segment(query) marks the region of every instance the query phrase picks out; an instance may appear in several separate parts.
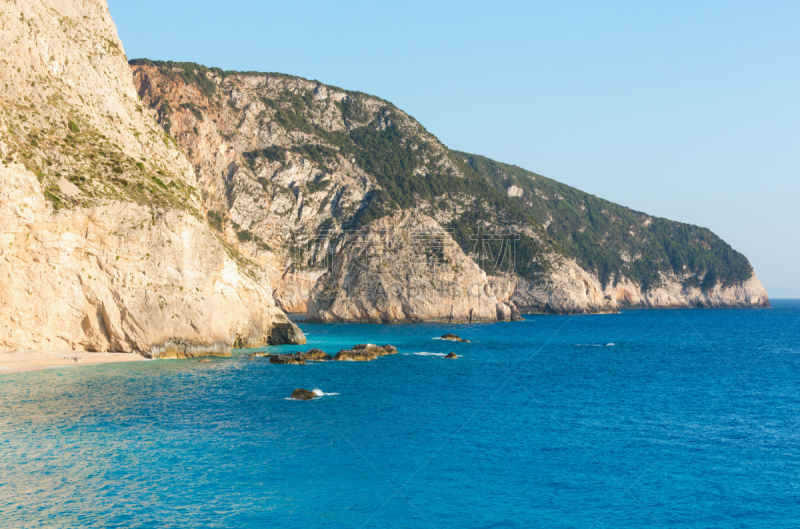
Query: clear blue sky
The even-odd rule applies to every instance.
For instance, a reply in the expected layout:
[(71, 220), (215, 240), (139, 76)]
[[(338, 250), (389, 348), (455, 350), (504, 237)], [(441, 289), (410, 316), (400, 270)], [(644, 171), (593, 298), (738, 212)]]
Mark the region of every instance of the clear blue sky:
[(403, 2), (353, 0), (292, 2), (196, 0), (109, 0), (128, 57), (197, 62), (226, 69), (283, 72), (377, 95), (407, 111), (451, 148), (477, 153), (533, 170), (596, 195), (654, 215), (708, 227), (748, 256), (773, 297), (793, 288), (800, 294), (800, 2), (586, 1), (565, 2), (412, 0)]

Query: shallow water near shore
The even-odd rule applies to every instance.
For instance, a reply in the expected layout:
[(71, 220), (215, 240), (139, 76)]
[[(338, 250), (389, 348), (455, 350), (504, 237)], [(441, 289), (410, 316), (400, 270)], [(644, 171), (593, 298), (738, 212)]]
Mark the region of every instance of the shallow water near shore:
[[(264, 348), (279, 353), (318, 347), (330, 353), (363, 342), (395, 344), (401, 353), (367, 363), (345, 362), (281, 365), (247, 357), (253, 351), (235, 351), (231, 359), (138, 362), (11, 374), (0, 377), (0, 527), (380, 527), (384, 528), (663, 527), (797, 527), (800, 521), (800, 302), (776, 301), (770, 310), (646, 310), (594, 316), (528, 316), (526, 322), (470, 325), (356, 325), (299, 323), (309, 339), (308, 346)], [(309, 402), (287, 400), (294, 388), (318, 389), (325, 395)], [(451, 331), (473, 343), (455, 343), (433, 339)], [(460, 359), (447, 361), (441, 355), (454, 351)]]

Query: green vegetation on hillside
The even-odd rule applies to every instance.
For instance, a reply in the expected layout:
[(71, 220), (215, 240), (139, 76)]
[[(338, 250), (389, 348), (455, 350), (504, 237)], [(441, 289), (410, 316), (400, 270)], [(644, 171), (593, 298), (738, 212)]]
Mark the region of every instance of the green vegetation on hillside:
[[(86, 207), (108, 199), (135, 202), (157, 208), (174, 208), (192, 211), (189, 201), (192, 190), (180, 180), (152, 163), (144, 164), (124, 152), (122, 147), (101, 133), (88, 122), (76, 117), (60, 122), (45, 115), (38, 109), (16, 105), (17, 121), (8, 126), (4, 139), (11, 151), (4, 161), (11, 162), (14, 158), (35, 174), (42, 185), (45, 197), (54, 209)], [(59, 182), (63, 179), (74, 185), (81, 192), (65, 194)]]
[[(513, 199), (520, 203), (530, 203), (527, 207), (538, 223), (550, 222), (546, 232), (585, 269), (596, 271), (601, 280), (621, 273), (647, 288), (658, 283), (658, 272), (672, 270), (678, 275), (692, 274), (707, 278), (701, 283), (704, 288), (713, 287), (716, 281), (707, 280), (714, 277), (725, 285), (749, 279), (754, 271), (745, 256), (735, 250), (708, 229), (649, 216), (589, 194), (518, 167), (500, 163), (480, 156), (456, 152), (462, 157), (497, 190), (504, 190), (515, 184), (524, 191), (524, 196)], [(696, 276), (686, 280), (687, 284), (702, 286)], [(630, 261), (623, 260), (623, 253)]]
[[(548, 264), (543, 255), (554, 253), (576, 260), (580, 266), (594, 273), (603, 284), (626, 277), (648, 289), (659, 284), (661, 272), (674, 272), (688, 284), (708, 289), (718, 283), (731, 284), (749, 279), (754, 272), (746, 258), (705, 228), (655, 218), (596, 197), (528, 171), (479, 156), (449, 150), (438, 144), (425, 129), (390, 103), (366, 94), (327, 87), (348, 96), (334, 103), (344, 123), (334, 130), (321, 124), (319, 109), (330, 103), (315, 101), (313, 89), (294, 86), (291, 90), (264, 89), (256, 99), (266, 107), (255, 119), (262, 128), (273, 123), (303, 139), (288, 147), (270, 146), (242, 153), (254, 171), (263, 160), (273, 163), (290, 163), (286, 153), (297, 153), (328, 174), (341, 158), (350, 159), (374, 179), (379, 188), (370, 191), (357, 210), (347, 212), (344, 228), (357, 228), (398, 209), (420, 209), (447, 221), (443, 222), (466, 253), (474, 253), (479, 232), (497, 232), (512, 228), (518, 236), (515, 259), (516, 273), (536, 282)], [(189, 63), (135, 61), (130, 64), (156, 67), (166, 79), (197, 85), (201, 93), (225, 113), (244, 113), (223, 94), (208, 74), (227, 79), (250, 75), (290, 80), (297, 79), (283, 74), (247, 72), (230, 72)], [(204, 109), (199, 102), (179, 104), (202, 122)], [(170, 103), (159, 100), (164, 125), (169, 128)], [(502, 250), (502, 238), (488, 243), (493, 255)], [(319, 179), (306, 186), (313, 193), (328, 184)], [(488, 273), (497, 273), (490, 260), (480, 262)], [(522, 196), (509, 196), (509, 187), (518, 186)], [(237, 130), (226, 130), (220, 132), (228, 141)], [(259, 176), (258, 181), (266, 192), (269, 183)]]

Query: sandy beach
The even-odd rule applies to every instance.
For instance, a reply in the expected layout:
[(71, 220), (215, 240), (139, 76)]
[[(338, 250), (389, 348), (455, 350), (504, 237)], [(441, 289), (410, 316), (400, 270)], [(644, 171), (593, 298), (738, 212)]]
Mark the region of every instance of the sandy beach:
[(0, 375), (28, 371), (52, 368), (73, 367), (87, 366), (110, 363), (142, 361), (145, 359), (138, 354), (124, 353), (100, 353), (81, 351), (28, 351), (0, 352)]

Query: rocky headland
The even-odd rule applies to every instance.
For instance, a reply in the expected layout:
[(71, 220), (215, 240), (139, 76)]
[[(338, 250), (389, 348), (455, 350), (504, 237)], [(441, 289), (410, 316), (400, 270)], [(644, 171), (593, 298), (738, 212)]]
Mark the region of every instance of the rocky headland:
[[(412, 117), (383, 99), (284, 74), (224, 71), (195, 64), (134, 60), (130, 62), (139, 95), (157, 121), (176, 138), (196, 170), (205, 205), (223, 238), (268, 273), (277, 303), (286, 310), (308, 314), (310, 321), (404, 322), (413, 321), (491, 321), (519, 319), (519, 313), (611, 313), (630, 307), (768, 307), (768, 298), (747, 259), (707, 229), (651, 217), (598, 198), (523, 169), (447, 148)], [(457, 300), (431, 288), (427, 301), (396, 293), (418, 282), (422, 286), (475, 284), (475, 268), (464, 264), (457, 272), (464, 280), (452, 281), (446, 268), (432, 273), (431, 263), (405, 244), (398, 252), (398, 261), (406, 265), (407, 274), (387, 272), (392, 252), (381, 248), (399, 228), (410, 239), (421, 230), (446, 232), (455, 245), (447, 256), (454, 262), (474, 261), (492, 288)], [(381, 275), (352, 267), (370, 252), (383, 255)], [(426, 253), (441, 253), (441, 249), (431, 246)]]

